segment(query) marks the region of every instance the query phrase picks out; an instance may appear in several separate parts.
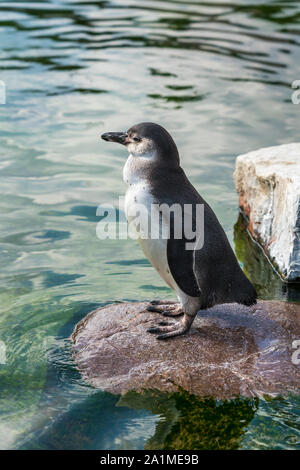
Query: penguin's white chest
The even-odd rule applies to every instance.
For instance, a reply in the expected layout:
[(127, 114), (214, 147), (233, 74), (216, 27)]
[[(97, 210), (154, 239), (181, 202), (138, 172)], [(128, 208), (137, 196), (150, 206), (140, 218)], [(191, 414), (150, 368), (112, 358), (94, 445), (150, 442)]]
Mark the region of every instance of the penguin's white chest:
[(149, 185), (144, 181), (137, 181), (129, 186), (125, 196), (125, 214), (129, 224), (128, 231), (138, 240), (145, 255), (153, 266), (168, 285), (172, 288), (176, 290), (177, 285), (170, 271), (167, 259), (167, 240), (159, 237), (152, 238), (151, 235), (159, 233), (153, 225), (159, 219), (156, 217), (151, 217), (151, 207), (155, 202), (149, 189)]

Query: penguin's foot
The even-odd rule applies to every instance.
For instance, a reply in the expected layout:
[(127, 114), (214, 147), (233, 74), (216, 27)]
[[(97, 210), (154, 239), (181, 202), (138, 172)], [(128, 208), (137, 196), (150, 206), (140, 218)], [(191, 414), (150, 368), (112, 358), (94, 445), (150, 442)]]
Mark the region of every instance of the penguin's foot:
[(149, 302), (151, 303), (149, 304), (154, 305), (170, 305), (178, 303), (176, 301), (168, 300), (154, 300)]
[[(180, 305), (180, 304), (170, 301), (152, 301), (150, 306), (148, 306), (146, 310), (152, 312), (159, 313), (167, 317), (175, 317), (183, 315), (184, 312)], [(159, 307), (155, 305), (162, 305), (162, 307)]]
[(184, 314), (184, 310), (180, 307), (178, 307), (171, 310), (164, 310), (161, 314), (166, 317), (179, 317), (183, 315)]
[(181, 326), (180, 323), (181, 322), (165, 322), (163, 321), (158, 323), (159, 326), (149, 327), (151, 328), (147, 329), (147, 332), (152, 333), (160, 333), (169, 332), (177, 329)]
[(152, 327), (146, 331), (154, 334), (158, 333), (162, 333), (155, 338), (161, 340), (181, 335), (185, 333), (189, 330), (194, 318), (185, 314), (183, 320), (180, 322), (161, 322), (158, 324), (162, 326)]

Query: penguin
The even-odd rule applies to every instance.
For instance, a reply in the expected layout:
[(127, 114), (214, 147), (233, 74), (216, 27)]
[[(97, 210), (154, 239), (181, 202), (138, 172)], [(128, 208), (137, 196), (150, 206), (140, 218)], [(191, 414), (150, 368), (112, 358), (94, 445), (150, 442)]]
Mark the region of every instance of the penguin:
[[(138, 240), (145, 255), (162, 278), (176, 293), (179, 303), (152, 301), (148, 307), (148, 311), (160, 313), (165, 317), (173, 317), (160, 322), (147, 330), (161, 340), (175, 337), (188, 332), (198, 312), (218, 304), (237, 303), (249, 306), (256, 304), (257, 294), (253, 286), (241, 269), (225, 233), (214, 212), (208, 204), (200, 195), (188, 179), (180, 165), (180, 160), (177, 146), (168, 131), (161, 126), (151, 122), (144, 122), (133, 126), (126, 132), (106, 132), (101, 136), (104, 140), (121, 144), (127, 148), (129, 155), (123, 170), (123, 179), (127, 186), (125, 198), (125, 211), (128, 222), (139, 231)], [(152, 207), (159, 211), (158, 207), (174, 207), (181, 209), (182, 218), (178, 217), (178, 210), (176, 215), (160, 213), (158, 236), (152, 237), (149, 231), (149, 223), (153, 217)], [(178, 221), (182, 225), (185, 214), (190, 215), (192, 228), (191, 233), (195, 234), (193, 239), (182, 230), (179, 237), (174, 227)], [(203, 207), (203, 219), (199, 230), (196, 219), (197, 207)], [(135, 218), (136, 210), (141, 207), (145, 207), (148, 217)], [(167, 229), (167, 236), (163, 236), (163, 229)]]

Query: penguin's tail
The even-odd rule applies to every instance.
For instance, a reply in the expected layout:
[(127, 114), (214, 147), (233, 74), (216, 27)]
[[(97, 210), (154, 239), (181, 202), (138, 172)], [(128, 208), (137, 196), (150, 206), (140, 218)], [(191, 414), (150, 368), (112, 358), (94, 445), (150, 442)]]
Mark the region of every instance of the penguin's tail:
[(242, 303), (243, 305), (250, 306), (255, 305), (257, 302), (257, 295), (250, 297), (245, 299)]
[(202, 304), (201, 309), (206, 309), (211, 307), (217, 304), (230, 303), (235, 303), (242, 304), (246, 306), (251, 306), (257, 304), (257, 293), (254, 287), (242, 271), (232, 280), (232, 281), (228, 283), (224, 290), (224, 283), (218, 290), (217, 286), (213, 286), (214, 288), (210, 290), (201, 289), (202, 297)]
[(251, 306), (256, 304), (257, 302), (257, 293), (254, 287), (247, 277), (243, 274), (243, 276), (240, 280), (238, 288), (236, 302), (247, 306)]

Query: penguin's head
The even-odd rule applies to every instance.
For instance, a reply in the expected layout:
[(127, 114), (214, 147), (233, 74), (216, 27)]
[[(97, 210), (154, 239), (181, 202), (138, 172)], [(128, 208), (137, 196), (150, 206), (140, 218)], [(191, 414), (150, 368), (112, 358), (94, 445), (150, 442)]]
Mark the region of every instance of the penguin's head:
[(170, 134), (161, 126), (157, 124), (149, 122), (144, 122), (133, 126), (126, 132), (108, 132), (101, 135), (101, 138), (107, 141), (116, 142), (126, 146), (129, 153), (134, 157), (146, 158), (150, 161), (167, 166), (179, 166), (179, 157), (176, 145)]

